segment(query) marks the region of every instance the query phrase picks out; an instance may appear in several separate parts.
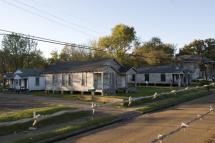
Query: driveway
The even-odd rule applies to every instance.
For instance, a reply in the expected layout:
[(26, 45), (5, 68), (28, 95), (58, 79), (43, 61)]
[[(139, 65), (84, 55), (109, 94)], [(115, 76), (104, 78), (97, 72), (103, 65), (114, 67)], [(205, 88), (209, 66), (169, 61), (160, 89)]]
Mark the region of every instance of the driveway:
[[(187, 122), (197, 117), (198, 114), (203, 114), (209, 111), (209, 105), (215, 105), (215, 95), (211, 95), (206, 97), (205, 97), (173, 107), (163, 111), (147, 114), (141, 116), (133, 120), (117, 124), (94, 131), (75, 137), (59, 142), (57, 143), (84, 143), (88, 142), (105, 143), (147, 143), (151, 142), (158, 137), (159, 133), (163, 135), (168, 134), (173, 131), (180, 127), (181, 122)], [(213, 136), (215, 133), (215, 113), (212, 112), (207, 115), (201, 120), (198, 120), (190, 124), (188, 128), (178, 131), (166, 137), (163, 141), (163, 143), (203, 143)]]

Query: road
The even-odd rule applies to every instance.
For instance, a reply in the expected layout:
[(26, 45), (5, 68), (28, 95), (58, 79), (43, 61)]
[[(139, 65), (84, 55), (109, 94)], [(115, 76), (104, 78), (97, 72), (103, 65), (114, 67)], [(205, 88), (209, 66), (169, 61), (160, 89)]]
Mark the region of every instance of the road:
[[(159, 134), (165, 135), (176, 129), (180, 127), (181, 122), (187, 122), (197, 117), (198, 114), (203, 114), (209, 111), (209, 105), (215, 105), (215, 95), (211, 95), (206, 97), (205, 97), (173, 107), (163, 111), (142, 115), (137, 118), (130, 121), (124, 122), (93, 131), (59, 142), (57, 143), (119, 143), (149, 143), (156, 139)], [(179, 131), (163, 139), (163, 143), (204, 143), (215, 134), (215, 112), (211, 112), (201, 120), (198, 120), (190, 124), (188, 128)]]

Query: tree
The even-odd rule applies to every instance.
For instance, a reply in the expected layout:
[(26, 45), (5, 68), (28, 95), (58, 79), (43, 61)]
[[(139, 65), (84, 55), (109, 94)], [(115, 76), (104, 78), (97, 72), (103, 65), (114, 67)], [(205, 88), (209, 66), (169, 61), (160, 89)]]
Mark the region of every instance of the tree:
[(207, 38), (209, 39), (201, 40), (195, 40), (191, 42), (190, 43), (185, 45), (181, 50), (180, 48), (179, 55), (195, 55), (202, 56), (215, 60), (215, 53), (214, 55), (215, 49), (215, 39), (211, 38)]
[(165, 43), (164, 43), (159, 39), (161, 38), (153, 37), (150, 41), (146, 42), (139, 46), (134, 49), (133, 54), (136, 55), (135, 61), (135, 65), (137, 66), (141, 66), (145, 64), (154, 65), (167, 64), (171, 63), (171, 61), (173, 57), (175, 49), (173, 44)]
[(120, 25), (116, 25), (112, 30), (112, 31), (111, 35), (102, 37), (99, 38), (98, 42), (93, 42), (93, 45), (92, 45), (96, 50), (94, 54), (96, 56), (103, 55), (106, 57), (111, 57), (115, 58), (121, 62), (125, 64), (127, 64), (127, 52), (130, 50), (136, 39), (136, 33), (134, 28), (123, 24), (118, 24)]
[(51, 64), (55, 64), (60, 61), (60, 60), (59, 56), (58, 51), (52, 51), (51, 54), (51, 58), (48, 59), (48, 64), (50, 65)]
[(180, 48), (179, 54), (182, 55), (202, 55), (200, 54), (204, 52), (204, 49), (203, 49), (205, 45), (204, 44), (204, 40), (194, 40), (194, 41), (186, 45), (181, 49)]
[(87, 60), (92, 58), (91, 52), (86, 49), (79, 47), (81, 48), (74, 47), (70, 45), (66, 45), (61, 51), (61, 54), (60, 52), (59, 57), (60, 61), (69, 61), (73, 60), (74, 61)]
[(41, 51), (37, 50), (37, 41), (30, 39), (32, 38), (27, 37), (23, 37), (17, 34), (8, 34), (3, 37), (2, 44), (2, 49), (0, 53), (2, 55), (0, 56), (2, 67), (4, 67), (2, 72), (10, 72), (14, 71), (19, 68), (39, 67), (43, 67), (45, 63), (45, 59), (40, 55), (42, 55)]

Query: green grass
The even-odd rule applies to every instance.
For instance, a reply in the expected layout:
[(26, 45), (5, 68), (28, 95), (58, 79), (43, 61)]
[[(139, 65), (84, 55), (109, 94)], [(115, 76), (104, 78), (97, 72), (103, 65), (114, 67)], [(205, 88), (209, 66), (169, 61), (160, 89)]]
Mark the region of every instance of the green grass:
[(160, 100), (149, 103), (142, 107), (137, 110), (140, 111), (144, 113), (144, 112), (148, 112), (160, 109), (166, 108), (177, 104), (182, 103), (186, 101), (188, 101), (205, 96), (210, 94), (211, 92), (206, 91), (208, 90), (202, 89), (197, 89), (199, 90), (194, 90), (187, 92), (177, 93), (179, 94), (173, 94), (169, 96), (173, 96), (171, 97), (165, 98)]
[[(91, 112), (89, 111), (81, 111), (79, 112), (67, 113), (53, 117), (42, 120), (38, 122), (37, 127), (39, 128), (56, 124), (72, 121), (78, 119), (89, 116)], [(28, 128), (32, 126), (32, 121), (30, 121), (25, 123), (19, 124), (17, 124), (9, 126), (0, 127), (0, 136), (2, 135), (11, 134), (9, 133), (19, 132), (24, 130), (28, 130)]]
[(0, 117), (0, 122), (13, 121), (26, 118), (31, 118), (33, 115), (33, 111), (35, 111), (35, 112), (40, 114), (43, 115), (51, 114), (59, 111), (71, 109), (75, 109), (74, 108), (63, 106), (50, 106), (48, 107), (36, 108), (28, 109), (20, 111), (5, 113), (1, 114)]
[(100, 125), (103, 124), (108, 123), (115, 119), (115, 116), (107, 116), (105, 117), (100, 117), (93, 120), (89, 120), (83, 123), (75, 125), (70, 125), (60, 128), (51, 130), (51, 131), (35, 135), (31, 136), (30, 136), (26, 138), (21, 139), (14, 142), (12, 143), (33, 143), (37, 142), (50, 138), (59, 136), (64, 134), (74, 132), (83, 129), (91, 127), (96, 125)]
[[(139, 87), (137, 88), (137, 92), (135, 93), (127, 93), (129, 94), (123, 93), (118, 93), (114, 96), (104, 96), (102, 97), (118, 98), (122, 99), (126, 99), (130, 96), (135, 97), (146, 96), (154, 94), (155, 92), (159, 93), (164, 92), (168, 92), (172, 90), (182, 89), (180, 88), (182, 87), (163, 87), (153, 86), (149, 86), (147, 87)], [(80, 100), (79, 96), (81, 95), (78, 94), (74, 94), (76, 95), (70, 94), (61, 94), (57, 93), (53, 94), (51, 93), (47, 94), (44, 92), (32, 92), (31, 95), (38, 96), (53, 97), (69, 99), (76, 100)], [(101, 97), (101, 95), (98, 95), (98, 97)]]
[(181, 87), (163, 87), (159, 86), (161, 87), (157, 86), (146, 86), (144, 87), (137, 87), (137, 92), (135, 93), (117, 93), (117, 95), (113, 96), (104, 96), (107, 97), (111, 97), (124, 99), (128, 99), (129, 96), (135, 97), (139, 97), (153, 95), (156, 91), (157, 93), (170, 92), (172, 90), (177, 90), (183, 88)]
[(54, 93), (56, 94), (50, 93), (46, 93), (43, 91), (44, 92), (40, 91), (37, 91), (29, 93), (34, 96), (50, 97), (52, 97), (61, 98), (75, 100), (79, 100), (79, 96), (81, 95), (78, 94), (75, 95), (71, 94), (66, 94)]

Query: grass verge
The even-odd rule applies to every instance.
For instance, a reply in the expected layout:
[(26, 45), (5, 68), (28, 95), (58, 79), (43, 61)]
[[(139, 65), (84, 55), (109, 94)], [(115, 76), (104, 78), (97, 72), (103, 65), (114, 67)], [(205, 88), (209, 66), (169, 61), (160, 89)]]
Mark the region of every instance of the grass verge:
[(142, 113), (149, 112), (162, 109), (172, 106), (173, 106), (177, 104), (182, 103), (186, 101), (190, 101), (194, 99), (202, 97), (210, 94), (211, 92), (206, 91), (208, 90), (202, 89), (200, 90), (196, 90), (191, 92), (178, 94), (174, 95), (171, 96), (173, 97), (169, 97), (165, 99), (157, 100), (159, 101), (154, 101), (145, 105), (144, 107), (138, 108), (138, 111), (141, 111)]
[(48, 132), (43, 133), (31, 136), (30, 136), (26, 138), (21, 139), (14, 142), (12, 143), (33, 143), (37, 142), (54, 137), (61, 136), (59, 135), (64, 135), (64, 134), (73, 132), (87, 128), (92, 127), (96, 125), (101, 125), (109, 122), (115, 119), (115, 116), (108, 116), (104, 117), (100, 117), (93, 120), (89, 120), (89, 121), (76, 125), (69, 125), (65, 127), (52, 130)]
[[(84, 117), (91, 115), (89, 111), (81, 111), (79, 112), (66, 113), (64, 114), (52, 117), (39, 121), (37, 125), (38, 128), (47, 126), (60, 123), (71, 121)], [(24, 130), (28, 130), (28, 128), (32, 126), (32, 121), (31, 121), (24, 123), (16, 124), (9, 126), (4, 126), (0, 127), (0, 135), (4, 135), (16, 132), (19, 132)]]
[(13, 121), (26, 118), (31, 118), (33, 115), (34, 110), (35, 112), (40, 114), (43, 115), (51, 114), (59, 111), (65, 110), (74, 109), (74, 108), (63, 106), (51, 106), (49, 107), (35, 108), (23, 110), (21, 111), (12, 112), (8, 113), (3, 113), (5, 114), (0, 115), (0, 122), (4, 122)]

